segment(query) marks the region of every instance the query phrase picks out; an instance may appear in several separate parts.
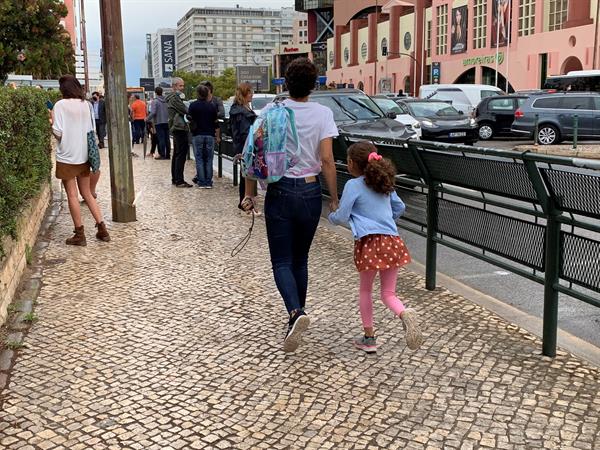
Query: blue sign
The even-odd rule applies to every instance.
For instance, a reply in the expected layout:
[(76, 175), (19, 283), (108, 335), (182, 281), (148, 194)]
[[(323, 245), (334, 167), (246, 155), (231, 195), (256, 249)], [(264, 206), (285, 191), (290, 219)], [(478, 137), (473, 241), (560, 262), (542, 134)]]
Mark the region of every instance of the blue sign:
[(440, 83), (441, 75), (441, 67), (440, 62), (432, 62), (431, 69), (431, 78), (432, 84), (438, 84)]
[(327, 82), (327, 77), (325, 76), (319, 76), (318, 79), (318, 83), (321, 85), (325, 85)]
[(285, 78), (273, 78), (272, 82), (273, 82), (274, 85), (279, 86), (283, 86), (285, 83)]

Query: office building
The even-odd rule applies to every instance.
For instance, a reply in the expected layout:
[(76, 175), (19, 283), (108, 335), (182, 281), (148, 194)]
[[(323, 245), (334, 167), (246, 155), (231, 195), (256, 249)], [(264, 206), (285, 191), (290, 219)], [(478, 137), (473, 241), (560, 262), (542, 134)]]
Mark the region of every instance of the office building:
[(281, 44), (291, 43), (293, 38), (294, 20), (296, 14), (293, 8), (284, 8), (277, 10), (233, 7), (229, 8), (209, 7), (205, 8), (193, 8), (177, 23), (177, 69), (187, 71), (197, 71), (209, 75), (218, 76), (227, 68), (239, 65), (271, 65), (273, 52)]

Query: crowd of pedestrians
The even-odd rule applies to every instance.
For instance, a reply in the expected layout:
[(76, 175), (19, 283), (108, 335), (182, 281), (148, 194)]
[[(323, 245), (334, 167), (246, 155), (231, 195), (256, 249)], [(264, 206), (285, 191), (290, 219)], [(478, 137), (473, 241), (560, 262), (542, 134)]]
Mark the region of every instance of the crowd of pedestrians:
[[(395, 168), (391, 162), (378, 154), (375, 145), (366, 142), (356, 143), (349, 148), (347, 158), (348, 170), (355, 178), (346, 184), (340, 202), (338, 197), (336, 168), (333, 153), (333, 139), (339, 135), (332, 111), (319, 103), (308, 101), (317, 79), (316, 67), (303, 57), (290, 63), (285, 76), (290, 97), (267, 106), (262, 111), (258, 128), (253, 126), (258, 119), (251, 107), (253, 88), (245, 82), (238, 86), (230, 115), (234, 151), (246, 161), (249, 144), (264, 145), (264, 133), (256, 132), (269, 116), (283, 106), (288, 115), (287, 132), (279, 145), (287, 159), (281, 176), (272, 178), (267, 186), (264, 207), (265, 224), (274, 279), (287, 311), (287, 331), (283, 345), (284, 352), (294, 352), (300, 344), (302, 335), (310, 324), (306, 302), (309, 287), (308, 264), (310, 249), (321, 218), (322, 202), (321, 175), (330, 196), (330, 222), (349, 226), (354, 236), (354, 262), (359, 275), (359, 309), (363, 326), (363, 335), (354, 340), (354, 346), (368, 353), (376, 353), (377, 345), (374, 329), (372, 292), (375, 278), (379, 275), (381, 283), (381, 300), (401, 321), (409, 348), (418, 349), (423, 340), (416, 312), (406, 306), (396, 295), (397, 270), (410, 262), (410, 255), (398, 232), (395, 220), (404, 213), (405, 206), (394, 190)], [(164, 97), (162, 88), (156, 88), (154, 100), (148, 105), (137, 96), (131, 106), (133, 144), (140, 143), (148, 131), (154, 135), (158, 154), (154, 159), (169, 159), (172, 138), (171, 182), (178, 188), (193, 187), (184, 178), (184, 168), (191, 142), (194, 150), (196, 171), (193, 181), (199, 188), (210, 189), (213, 185), (213, 154), (221, 139), (218, 119), (224, 117), (223, 102), (213, 95), (212, 84), (205, 82), (196, 87), (196, 99), (187, 106), (183, 99), (184, 80), (174, 77), (171, 91)], [(103, 148), (106, 120), (106, 110), (102, 96), (95, 92), (90, 103), (86, 102), (81, 86), (74, 76), (63, 76), (59, 82), (63, 99), (54, 106), (53, 132), (58, 141), (56, 175), (64, 184), (76, 233), (66, 241), (70, 245), (86, 245), (77, 193), (82, 195), (96, 222), (97, 238), (104, 241), (111, 240), (94, 194), (100, 171), (91, 175), (87, 152), (90, 134), (96, 132)], [(240, 186), (238, 208), (250, 214), (257, 214), (257, 179), (249, 171)]]

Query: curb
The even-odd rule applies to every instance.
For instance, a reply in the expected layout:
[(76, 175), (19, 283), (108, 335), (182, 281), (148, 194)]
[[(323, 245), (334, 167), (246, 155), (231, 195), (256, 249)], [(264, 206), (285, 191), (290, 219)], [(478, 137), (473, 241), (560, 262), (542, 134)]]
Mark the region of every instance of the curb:
[[(600, 145), (595, 145), (598, 150), (573, 150), (570, 145), (568, 146), (563, 145), (553, 146), (545, 145), (547, 146), (523, 144), (525, 145), (518, 145), (513, 149), (516, 151), (523, 152), (528, 151), (541, 154), (548, 155), (567, 157), (587, 159), (593, 159), (600, 160)], [(579, 147), (586, 147), (586, 145), (582, 145)]]

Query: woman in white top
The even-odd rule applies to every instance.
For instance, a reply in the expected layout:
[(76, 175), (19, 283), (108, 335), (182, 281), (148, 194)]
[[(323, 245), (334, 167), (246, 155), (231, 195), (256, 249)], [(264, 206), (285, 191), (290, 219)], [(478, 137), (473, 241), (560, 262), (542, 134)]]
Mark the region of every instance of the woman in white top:
[[(289, 315), (288, 328), (283, 347), (285, 352), (294, 352), (299, 345), (302, 332), (306, 330), (310, 322), (304, 310), (308, 285), (308, 255), (321, 216), (322, 196), (319, 174), (323, 174), (331, 199), (330, 208), (337, 209), (338, 199), (335, 163), (332, 148), (333, 138), (339, 135), (331, 109), (309, 100), (309, 96), (317, 81), (317, 68), (307, 58), (299, 58), (289, 64), (285, 77), (290, 97), (282, 103), (294, 112), (300, 150), (298, 161), (288, 170), (280, 181), (268, 185), (264, 208), (266, 227), (274, 278)], [(253, 195), (256, 182), (246, 178), (246, 197), (242, 203), (244, 209), (254, 208)], [(286, 146), (289, 153), (295, 151), (296, 144), (290, 137)], [(261, 115), (268, 111), (268, 107), (263, 109)]]
[(77, 79), (72, 75), (65, 75), (59, 79), (59, 88), (63, 98), (55, 104), (53, 111), (53, 133), (58, 141), (56, 156), (56, 177), (62, 181), (67, 195), (69, 208), (75, 227), (74, 236), (66, 240), (66, 245), (73, 245), (86, 246), (86, 241), (78, 196), (78, 192), (82, 195), (94, 218), (98, 229), (96, 235), (97, 239), (108, 242), (110, 238), (99, 207), (90, 189), (90, 165), (88, 161), (88, 147), (87, 140), (88, 132), (95, 131), (95, 127), (91, 105), (85, 99), (83, 88)]

